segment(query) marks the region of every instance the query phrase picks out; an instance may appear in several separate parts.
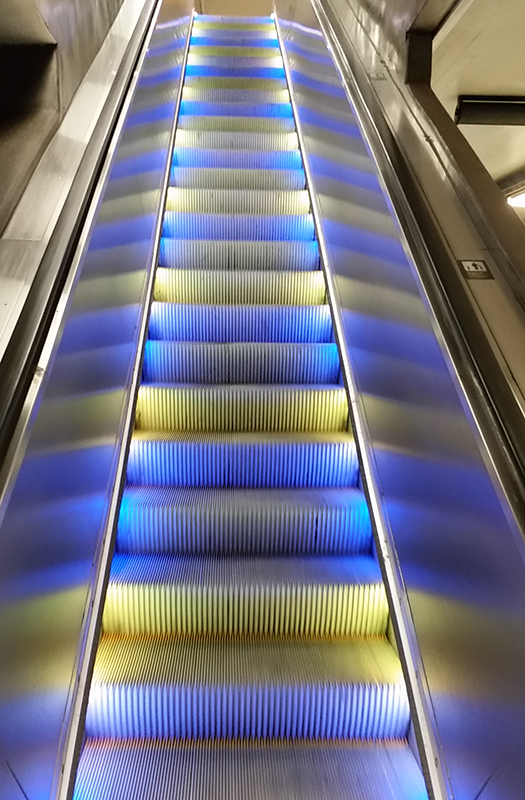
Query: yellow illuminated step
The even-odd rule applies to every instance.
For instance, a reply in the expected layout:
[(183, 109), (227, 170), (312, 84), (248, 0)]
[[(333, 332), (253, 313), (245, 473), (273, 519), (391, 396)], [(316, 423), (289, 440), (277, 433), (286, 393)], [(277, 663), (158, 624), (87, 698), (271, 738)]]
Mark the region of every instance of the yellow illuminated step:
[(275, 432), (341, 432), (346, 430), (348, 413), (346, 391), (342, 388), (316, 386), (312, 387), (257, 384), (236, 386), (221, 385), (187, 386), (140, 386), (136, 414), (136, 429), (146, 431)]
[(262, 215), (280, 215), (284, 216), (295, 215), (307, 215), (311, 206), (307, 190), (285, 191), (233, 190), (207, 189), (189, 189), (174, 187), (170, 187), (168, 191), (166, 210), (178, 212), (202, 214)]

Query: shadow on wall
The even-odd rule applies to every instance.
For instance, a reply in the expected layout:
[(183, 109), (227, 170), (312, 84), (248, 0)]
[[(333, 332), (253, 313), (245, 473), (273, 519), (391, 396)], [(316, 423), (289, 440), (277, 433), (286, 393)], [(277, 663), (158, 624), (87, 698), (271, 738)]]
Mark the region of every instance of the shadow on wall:
[(0, 199), (0, 234), (4, 228), (33, 170), (69, 105), (73, 96), (99, 49), (120, 7), (122, 0), (103, 0), (99, 3), (87, 3), (82, 0), (0, 0), (0, 172), (3, 190)]

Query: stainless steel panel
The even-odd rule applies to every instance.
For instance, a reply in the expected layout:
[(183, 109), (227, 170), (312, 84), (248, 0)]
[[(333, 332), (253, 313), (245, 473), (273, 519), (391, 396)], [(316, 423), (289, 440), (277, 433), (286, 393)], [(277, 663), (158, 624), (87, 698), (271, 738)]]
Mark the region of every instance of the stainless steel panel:
[[(145, 288), (152, 261), (153, 238), (168, 155), (169, 132), (172, 127), (191, 6), (170, 4), (170, 15), (154, 30), (145, 63), (158, 47), (172, 49), (176, 69), (169, 81), (151, 87), (150, 119), (162, 107), (155, 131), (164, 126), (164, 139), (154, 139), (154, 149), (163, 153), (155, 169), (143, 173), (148, 190), (158, 201), (138, 217), (128, 218), (123, 208), (119, 216), (114, 199), (107, 201), (112, 210), (109, 221), (95, 224), (75, 279), (59, 304), (57, 318), (65, 314), (58, 339), (47, 343), (41, 360), (43, 376), (21, 467), (0, 511), (0, 624), (3, 642), (0, 664), (0, 748), (8, 770), (27, 797), (53, 798), (60, 782), (68, 732), (77, 712), (76, 687), (97, 571), (97, 559), (112, 493), (124, 411), (128, 402), (130, 377), (136, 360), (137, 333), (143, 310)], [(124, 147), (130, 139), (141, 156), (151, 151), (150, 127), (137, 121), (133, 99), (119, 140)], [(117, 155), (110, 169), (108, 186), (123, 173)], [(141, 172), (134, 170), (136, 192), (143, 191)], [(100, 209), (103, 217), (106, 203), (103, 194)], [(1, 795), (18, 799), (16, 793)]]
[[(344, 170), (359, 121), (354, 110), (341, 104), (337, 117), (321, 106), (316, 118), (317, 132), (305, 137), (314, 190), (323, 185), (322, 221), (333, 277), (338, 290), (344, 351), (352, 364), (355, 379), (361, 391), (360, 408), (371, 438), (378, 489), (395, 544), (408, 594), (438, 732), (455, 797), (517, 798), (525, 785), (524, 751), (525, 685), (525, 574), (523, 542), (496, 483), (464, 395), (456, 391), (465, 364), (452, 365), (411, 258), (400, 230), (397, 247), (392, 238), (372, 233), (335, 211), (338, 201), (368, 179), (365, 170)], [(277, 8), (290, 56), (300, 43), (306, 59), (310, 37), (296, 23), (305, 24), (301, 0), (293, 7)], [(315, 155), (324, 128), (333, 130), (346, 124), (347, 147), (342, 142), (320, 158)], [(454, 238), (468, 246), (473, 239), (463, 217), (452, 206), (448, 211), (457, 217)], [(312, 123), (312, 108), (298, 101), (298, 120), (304, 130)], [(372, 61), (378, 57), (362, 32), (352, 31)], [(301, 98), (303, 78), (298, 67), (292, 84)], [(384, 208), (391, 208), (390, 200), (384, 198)], [(426, 314), (427, 325), (417, 322)], [(396, 114), (392, 95), (391, 115)]]

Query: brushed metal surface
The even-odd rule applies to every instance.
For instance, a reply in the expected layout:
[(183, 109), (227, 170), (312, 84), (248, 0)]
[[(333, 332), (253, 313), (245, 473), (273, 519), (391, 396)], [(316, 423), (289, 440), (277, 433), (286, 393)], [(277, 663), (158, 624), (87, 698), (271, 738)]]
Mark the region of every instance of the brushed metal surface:
[[(111, 495), (117, 450), (137, 345), (137, 325), (142, 312), (144, 289), (151, 263), (152, 236), (157, 217), (154, 212), (128, 225), (125, 215), (92, 229), (88, 251), (80, 261), (78, 281), (72, 279), (69, 291), (59, 303), (57, 315), (58, 339), (48, 342), (43, 350), (40, 384), (21, 467), (0, 511), (0, 626), (3, 642), (0, 658), (0, 750), (6, 766), (6, 781), (11, 775), (26, 797), (56, 797), (65, 757), (67, 732), (82, 709), (74, 705), (77, 674), (83, 654), (83, 627), (89, 619), (97, 553)], [(156, 168), (157, 186), (153, 188), (151, 171), (133, 173), (138, 193), (144, 175), (149, 190), (159, 195), (168, 155), (169, 132), (172, 126), (178, 85), (177, 74), (151, 88), (151, 115), (160, 107), (166, 135), (162, 158)], [(180, 78), (191, 7), (168, 2), (169, 13), (156, 28), (149, 43), (152, 56), (157, 48), (173, 50)], [(132, 101), (119, 142), (141, 140)], [(151, 145), (148, 125), (144, 125), (141, 152), (147, 155)], [(111, 291), (90, 291), (91, 283), (105, 280)], [(81, 117), (68, 138), (83, 138)], [(129, 281), (111, 281), (115, 271), (121, 275), (124, 267)], [(120, 242), (112, 247), (114, 229), (120, 230)], [(37, 244), (28, 240), (17, 245), (20, 250)], [(5, 793), (2, 798), (19, 800), (16, 793)], [(31, 227), (22, 227), (21, 232), (31, 235)], [(47, 235), (43, 223), (38, 234)], [(115, 167), (119, 176), (120, 165), (110, 160)], [(91, 369), (80, 369), (88, 361)]]
[[(512, 519), (472, 421), (468, 403), (456, 390), (465, 365), (457, 364), (455, 377), (417, 272), (413, 273), (404, 247), (363, 237), (362, 228), (331, 219), (336, 203), (328, 202), (317, 186), (338, 198), (344, 197), (345, 185), (358, 182), (363, 174), (343, 172), (348, 146), (323, 158), (315, 157), (316, 141), (323, 138), (323, 127), (334, 127), (334, 116), (318, 113), (317, 129), (304, 136), (315, 187), (318, 191), (333, 276), (339, 291), (345, 348), (352, 363), (358, 385), (366, 394), (361, 399), (363, 412), (370, 431), (379, 486), (407, 588), (436, 722), (455, 798), (487, 797), (513, 800), (523, 792), (525, 770), (523, 765), (525, 696), (525, 574), (523, 542)], [(489, 253), (454, 192), (442, 179), (439, 197), (445, 203), (440, 220), (456, 252)], [(374, 81), (374, 88), (404, 147), (412, 149), (412, 159), (427, 177), (435, 168), (427, 150), (412, 134), (398, 91), (388, 80)], [(384, 66), (352, 12), (338, 9), (368, 73), (384, 73)], [(306, 25), (302, 0), (277, 11), (282, 19)], [(308, 39), (297, 25), (283, 25), (287, 46), (299, 43), (308, 51)], [(317, 109), (311, 95), (299, 107), (299, 121), (306, 129)], [(406, 313), (418, 303), (430, 322), (427, 327), (417, 324), (414, 313)], [(347, 111), (347, 137), (352, 139), (357, 121), (355, 115)], [(401, 287), (408, 297), (405, 303), (394, 300)], [(293, 83), (301, 93), (299, 69)], [(474, 287), (477, 294), (490, 291)], [(352, 292), (357, 278), (360, 289)]]

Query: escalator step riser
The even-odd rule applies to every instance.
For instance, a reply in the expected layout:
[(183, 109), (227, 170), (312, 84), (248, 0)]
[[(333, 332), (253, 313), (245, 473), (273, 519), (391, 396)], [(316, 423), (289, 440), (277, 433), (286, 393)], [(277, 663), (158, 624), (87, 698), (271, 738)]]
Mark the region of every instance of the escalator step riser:
[(264, 305), (305, 306), (322, 305), (326, 300), (326, 290), (323, 272), (261, 272), (180, 270), (157, 268), (153, 300), (160, 302), (199, 304), (236, 305)]
[(253, 443), (227, 440), (221, 441), (208, 441), (204, 438), (199, 441), (145, 439), (133, 438), (131, 445), (127, 474), (128, 484), (137, 485), (259, 488), (318, 487), (351, 487), (357, 485), (358, 471), (357, 456), (353, 442), (321, 442), (313, 441), (297, 443), (265, 441)]
[(221, 342), (330, 343), (332, 339), (332, 322), (328, 306), (218, 306), (160, 303), (153, 303), (149, 323), (149, 337), (154, 340)]
[(146, 344), (142, 377), (143, 383), (262, 384), (268, 383), (273, 384), (285, 383), (292, 384), (338, 384), (340, 376), (339, 359), (336, 344), (306, 345), (242, 343), (225, 344), (161, 342), (149, 340)]
[[(277, 747), (268, 742), (189, 743), (183, 742), (109, 742), (95, 740), (88, 741), (81, 757), (74, 800), (191, 800), (268, 800), (268, 787), (279, 787), (271, 797), (281, 796), (298, 800), (392, 800), (398, 798), (423, 800), (426, 796), (423, 778), (409, 746), (398, 742), (375, 742), (373, 748), (367, 743), (280, 743)], [(385, 791), (385, 776), (388, 776), (388, 789)]]
[(172, 164), (173, 168), (180, 167), (193, 168), (252, 169), (256, 170), (277, 169), (288, 169), (303, 172), (301, 156), (298, 151), (259, 151), (247, 150), (240, 151), (225, 150), (181, 148), (174, 150)]
[[(186, 189), (178, 187), (169, 187), (167, 197), (165, 218), (170, 219), (170, 212), (194, 215), (201, 225), (202, 215), (249, 215), (253, 217), (271, 217), (274, 224), (276, 216), (308, 216), (310, 209), (309, 197), (307, 191), (276, 192), (268, 191), (264, 192), (245, 190), (231, 191), (207, 189)], [(275, 239), (275, 235), (267, 234), (263, 238)], [(300, 233), (296, 238), (306, 238)], [(240, 227), (240, 221), (233, 228)], [(201, 233), (197, 238), (204, 238)], [(260, 233), (256, 238), (262, 238)], [(299, 223), (298, 228), (304, 227)], [(225, 238), (224, 235), (217, 238)]]
[[(222, 585), (186, 583), (179, 577), (176, 583), (109, 583), (103, 618), (104, 633), (126, 635), (257, 636), (332, 637), (381, 636), (386, 634), (388, 623), (388, 608), (383, 585), (314, 585), (308, 584)], [(149, 577), (145, 570), (144, 581)]]
[(170, 178), (170, 185), (187, 189), (237, 190), (241, 189), (253, 191), (292, 191), (305, 190), (305, 174), (299, 169), (272, 169), (268, 170), (233, 168), (184, 168), (176, 167), (171, 169)]
[[(206, 102), (194, 100), (181, 100), (180, 110), (183, 115), (196, 116), (217, 116), (222, 117), (226, 116), (239, 117), (253, 117), (272, 118), (277, 117), (292, 118), (292, 112), (289, 100), (284, 101), (279, 103), (275, 102), (262, 102), (252, 103), (237, 101), (239, 102), (222, 102), (214, 101)], [(244, 63), (249, 59), (243, 59)]]
[(303, 497), (285, 500), (274, 492), (265, 497), (258, 493), (252, 498), (238, 491), (200, 490), (149, 487), (134, 489), (126, 488), (120, 513), (117, 537), (118, 552), (244, 555), (343, 555), (368, 553), (372, 545), (371, 524), (364, 496), (356, 490), (337, 490), (337, 498), (331, 501), (324, 496), (317, 497), (312, 489), (308, 493), (309, 505)]
[(259, 117), (233, 116), (192, 116), (180, 114), (177, 128), (178, 132), (187, 131), (221, 132), (271, 134), (292, 134), (296, 137), (294, 117), (266, 118)]
[(194, 242), (163, 238), (161, 240), (159, 262), (162, 267), (191, 270), (198, 269), (204, 270), (255, 271), (316, 271), (320, 269), (320, 262), (317, 242), (249, 242), (245, 241), (227, 242), (198, 241)]
[(186, 69), (186, 76), (216, 77), (220, 76), (227, 77), (252, 78), (266, 78), (278, 80), (285, 78), (284, 68), (281, 66), (249, 66), (245, 67), (241, 66), (224, 66), (223, 62), (219, 66), (199, 65), (194, 63), (188, 65)]
[(306, 685), (298, 683), (292, 687), (275, 684), (252, 686), (189, 686), (173, 684), (165, 685), (115, 685), (95, 684), (86, 716), (86, 732), (88, 736), (119, 739), (208, 740), (246, 739), (251, 740), (360, 740), (405, 738), (409, 724), (408, 707), (403, 689), (392, 685)]
[(221, 44), (211, 46), (203, 45), (197, 45), (191, 48), (192, 55), (195, 57), (216, 57), (220, 58), (237, 57), (256, 59), (272, 59), (278, 57), (279, 51), (278, 47), (228, 46)]
[(223, 131), (179, 130), (176, 136), (175, 143), (175, 148), (200, 148), (209, 150), (222, 149), (234, 150), (277, 151), (292, 151), (298, 149), (298, 142), (296, 133), (270, 133), (246, 131)]
[(313, 218), (309, 215), (269, 216), (249, 216), (224, 214), (178, 213), (167, 211), (164, 218), (162, 235), (172, 238), (207, 240), (295, 241), (310, 241), (314, 239), (315, 233)]
[(240, 93), (246, 90), (271, 91), (287, 91), (286, 80), (284, 76), (278, 79), (258, 78), (257, 77), (245, 78), (237, 76), (229, 77), (212, 76), (208, 77), (186, 75), (185, 83), (185, 87), (196, 89), (224, 89), (235, 90)]
[(309, 432), (346, 431), (348, 422), (348, 407), (345, 389), (340, 388), (243, 385), (239, 386), (193, 386), (173, 387), (141, 386), (139, 393), (136, 411), (136, 430), (171, 432), (175, 431), (256, 432)]

